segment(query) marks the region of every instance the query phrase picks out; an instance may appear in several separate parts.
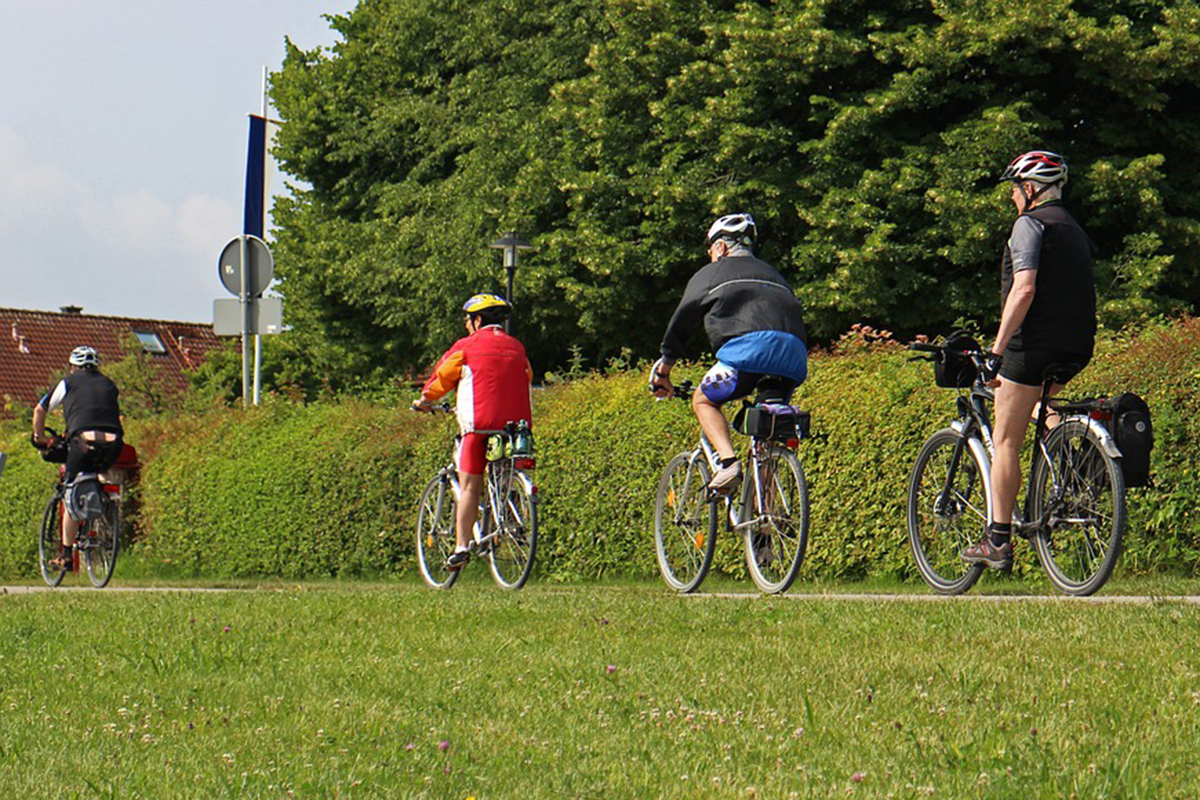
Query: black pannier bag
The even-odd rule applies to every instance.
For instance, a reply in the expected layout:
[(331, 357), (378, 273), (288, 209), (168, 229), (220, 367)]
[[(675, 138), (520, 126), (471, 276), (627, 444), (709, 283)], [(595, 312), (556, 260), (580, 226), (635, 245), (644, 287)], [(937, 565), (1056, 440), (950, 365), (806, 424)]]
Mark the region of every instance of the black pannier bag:
[(735, 430), (747, 436), (784, 442), (790, 439), (802, 440), (809, 437), (810, 423), (810, 413), (794, 406), (778, 404), (761, 404), (757, 405), (744, 405), (735, 416), (733, 426)]
[[(936, 354), (934, 361), (935, 382), (937, 386), (944, 388), (970, 388), (975, 381), (977, 370), (973, 361), (968, 357), (955, 352), (943, 352)], [(945, 346), (949, 348), (976, 351), (980, 349), (978, 342), (964, 331), (956, 331), (946, 338)]]
[(1122, 456), (1120, 462), (1127, 488), (1145, 486), (1149, 481), (1151, 452), (1154, 441), (1150, 410), (1144, 399), (1135, 394), (1126, 392), (1112, 398), (1107, 402), (1112, 414), (1109, 427)]
[(41, 457), (45, 462), (62, 464), (67, 461), (68, 453), (68, 440), (64, 437), (55, 437), (51, 438), (49, 445), (40, 451)]

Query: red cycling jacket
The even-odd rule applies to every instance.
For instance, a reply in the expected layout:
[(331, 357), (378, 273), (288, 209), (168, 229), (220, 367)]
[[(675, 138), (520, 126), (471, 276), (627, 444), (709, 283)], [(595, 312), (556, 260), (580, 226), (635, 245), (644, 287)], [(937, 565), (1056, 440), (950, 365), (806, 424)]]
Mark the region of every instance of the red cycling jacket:
[(457, 388), (457, 415), (462, 433), (480, 430), (502, 430), (506, 423), (527, 420), (532, 425), (530, 388), (533, 374), (523, 345), (497, 325), (489, 325), (456, 342), (439, 360), (422, 391), (423, 398), (432, 402)]

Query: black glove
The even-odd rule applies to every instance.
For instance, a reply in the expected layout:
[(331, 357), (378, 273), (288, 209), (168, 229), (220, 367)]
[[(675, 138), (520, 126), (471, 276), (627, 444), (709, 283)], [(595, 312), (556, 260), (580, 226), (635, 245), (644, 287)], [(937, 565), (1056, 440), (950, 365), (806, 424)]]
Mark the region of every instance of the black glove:
[(998, 377), (1002, 364), (1002, 355), (989, 352), (985, 358), (981, 376), (984, 383), (990, 382)]

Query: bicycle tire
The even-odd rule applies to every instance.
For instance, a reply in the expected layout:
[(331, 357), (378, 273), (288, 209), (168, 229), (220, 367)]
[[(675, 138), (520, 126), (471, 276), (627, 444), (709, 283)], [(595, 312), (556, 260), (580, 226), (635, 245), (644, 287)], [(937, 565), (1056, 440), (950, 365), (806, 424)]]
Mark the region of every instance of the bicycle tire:
[(39, 548), (40, 570), (45, 583), (52, 588), (59, 586), (66, 574), (65, 570), (52, 568), (48, 562), (57, 557), (61, 551), (62, 501), (61, 495), (57, 491), (47, 503), (42, 519), (39, 535)]
[(656, 556), (660, 572), (669, 588), (684, 594), (696, 591), (708, 573), (714, 556), (718, 521), (717, 504), (708, 500), (706, 487), (711, 479), (710, 469), (700, 454), (694, 451), (678, 454), (669, 462), (660, 479), (656, 497), (654, 515)]
[(537, 516), (536, 493), (532, 482), (525, 473), (515, 469), (511, 483), (507, 488), (503, 509), (499, 511), (493, 509), (488, 518), (497, 535), (492, 541), (489, 556), (489, 565), (495, 582), (501, 587), (508, 590), (516, 590), (523, 587), (532, 573), (537, 545)]
[(111, 579), (118, 556), (121, 525), (121, 515), (120, 502), (109, 495), (106, 499), (106, 511), (102, 517), (82, 524), (78, 537), (90, 537), (82, 555), (90, 581), (96, 589), (104, 588)]
[(1036, 531), (1034, 537), (1036, 552), (1051, 582), (1060, 591), (1071, 596), (1088, 596), (1099, 590), (1110, 577), (1121, 551), (1125, 526), (1125, 486), (1120, 464), (1105, 451), (1097, 435), (1085, 421), (1069, 418), (1051, 431), (1046, 442), (1047, 453), (1061, 465), (1060, 486), (1056, 485), (1054, 473), (1039, 450), (1030, 480), (1028, 520), (1042, 522), (1048, 512), (1056, 521)]
[[(941, 594), (954, 595), (966, 592), (975, 584), (985, 569), (982, 565), (965, 563), (961, 557), (961, 549), (976, 543), (986, 532), (992, 504), (989, 470), (977, 451), (964, 441), (962, 455), (954, 475), (949, 474), (953, 454), (962, 437), (957, 431), (947, 428), (936, 432), (923, 443), (910, 477), (907, 507), (908, 534), (916, 565), (922, 577), (933, 590)], [(946, 486), (952, 487), (952, 496), (944, 499), (942, 495)]]
[[(807, 483), (803, 470), (795, 453), (783, 447), (773, 447), (759, 468), (762, 477), (764, 506), (756, 511), (763, 524), (745, 527), (744, 538), (748, 571), (757, 587), (764, 593), (775, 594), (784, 592), (791, 586), (798, 574), (806, 551), (810, 519)], [(757, 501), (751, 496), (746, 502), (753, 504)]]
[(459, 572), (445, 570), (446, 559), (454, 551), (457, 501), (449, 475), (443, 472), (432, 479), (423, 491), (420, 501), (416, 537), (418, 564), (422, 577), (429, 586), (436, 589), (450, 589), (457, 580)]

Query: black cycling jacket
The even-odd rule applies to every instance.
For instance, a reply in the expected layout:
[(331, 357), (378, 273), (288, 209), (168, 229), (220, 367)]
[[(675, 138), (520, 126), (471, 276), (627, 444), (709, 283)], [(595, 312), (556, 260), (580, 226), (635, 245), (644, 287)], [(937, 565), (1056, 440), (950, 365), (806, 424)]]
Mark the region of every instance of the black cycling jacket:
[(793, 293), (791, 286), (773, 266), (752, 256), (739, 255), (725, 257), (704, 266), (692, 276), (664, 334), (661, 351), (665, 363), (669, 364), (687, 355), (687, 337), (702, 324), (714, 352), (731, 339), (756, 331), (779, 331), (793, 334), (807, 344), (806, 329), (799, 302)]

